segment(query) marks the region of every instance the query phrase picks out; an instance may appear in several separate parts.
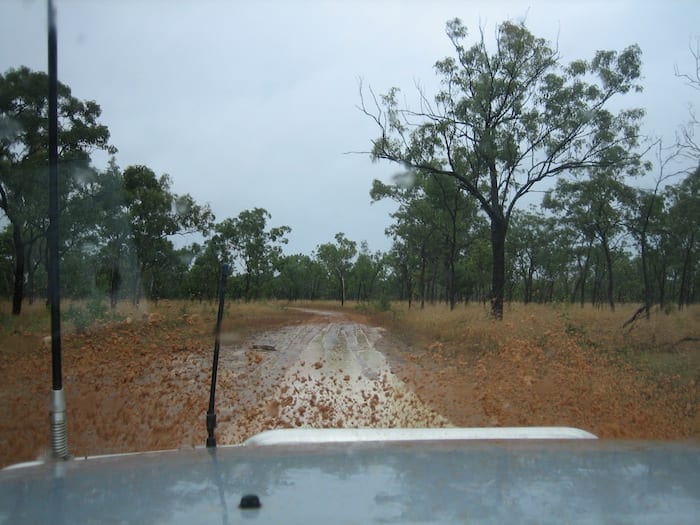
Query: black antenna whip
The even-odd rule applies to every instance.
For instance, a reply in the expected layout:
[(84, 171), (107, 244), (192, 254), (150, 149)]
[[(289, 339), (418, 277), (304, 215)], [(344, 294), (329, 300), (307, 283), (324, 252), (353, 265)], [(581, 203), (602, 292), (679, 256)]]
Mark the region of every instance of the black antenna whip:
[(58, 216), (58, 105), (57, 82), (57, 38), (54, 7), (52, 0), (48, 0), (48, 65), (49, 95), (48, 99), (49, 161), (49, 218), (48, 239), (48, 286), (51, 311), (52, 386), (50, 413), (52, 452), (55, 458), (68, 458), (66, 430), (66, 406), (62, 383), (61, 358), (60, 313), (59, 261)]
[(229, 265), (224, 263), (221, 267), (221, 273), (219, 285), (219, 301), (216, 326), (215, 331), (215, 342), (211, 381), (209, 403), (206, 419), (206, 423), (208, 436), (206, 442), (206, 447), (216, 447), (216, 441), (214, 435), (214, 430), (216, 426), (215, 396), (220, 344), (221, 321), (223, 316), (226, 279), (229, 272)]

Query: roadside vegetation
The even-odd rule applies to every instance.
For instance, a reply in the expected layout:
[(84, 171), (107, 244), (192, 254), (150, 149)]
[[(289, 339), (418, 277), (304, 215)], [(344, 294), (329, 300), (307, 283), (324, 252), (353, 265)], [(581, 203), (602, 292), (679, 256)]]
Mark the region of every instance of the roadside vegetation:
[(587, 429), (604, 438), (669, 439), (700, 438), (700, 417), (698, 390), (700, 379), (700, 310), (696, 306), (669, 313), (656, 311), (648, 321), (626, 328), (621, 328), (636, 307), (622, 304), (614, 313), (604, 309), (566, 305), (514, 305), (506, 306), (507, 321), (498, 324), (491, 319), (487, 307), (472, 305), (451, 310), (445, 305), (434, 305), (422, 311), (399, 309), (377, 315), (376, 320), (404, 339), (411, 350), (397, 357), (419, 364), (425, 375), (420, 379), (407, 376), (407, 380), (417, 382), (427, 401), (442, 406), (445, 415), (458, 425), (567, 425)]

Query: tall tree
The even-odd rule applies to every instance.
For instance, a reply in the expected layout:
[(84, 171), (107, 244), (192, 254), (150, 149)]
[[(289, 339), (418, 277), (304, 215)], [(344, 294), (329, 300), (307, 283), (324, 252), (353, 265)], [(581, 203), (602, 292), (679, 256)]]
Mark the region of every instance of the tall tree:
[(108, 168), (99, 177), (99, 188), (95, 191), (94, 202), (98, 215), (95, 225), (95, 229), (101, 243), (100, 258), (101, 273), (106, 281), (112, 308), (116, 307), (122, 285), (126, 278), (124, 262), (133, 251), (132, 236), (129, 213), (124, 193), (124, 182), (122, 173), (113, 156), (109, 162)]
[(325, 277), (325, 272), (318, 261), (314, 260), (307, 255), (299, 254), (284, 256), (279, 260), (279, 274), (275, 280), (276, 296), (285, 298), (290, 301), (294, 301), (300, 299), (313, 300), (317, 298), (321, 280)]
[(622, 52), (598, 51), (591, 61), (577, 60), (563, 67), (557, 51), (543, 39), (534, 37), (523, 24), (504, 22), (497, 29), (495, 47), (491, 52), (482, 31), (479, 42), (468, 48), (463, 44), (468, 31), (458, 18), (447, 23), (447, 32), (457, 55), (437, 62), (435, 67), (443, 86), (432, 101), (420, 90), (420, 110), (403, 109), (398, 106), (399, 89), (394, 88), (378, 100), (374, 98), (374, 109), (368, 109), (362, 94), (361, 109), (374, 120), (382, 134), (373, 141), (372, 158), (397, 162), (427, 174), (442, 174), (458, 179), (461, 188), (476, 198), (490, 221), (492, 257), (492, 316), (502, 320), (505, 273), (505, 242), (511, 215), (518, 201), (543, 180), (570, 171), (585, 168), (618, 166), (637, 159), (631, 152), (637, 143), (638, 122), (644, 113), (641, 109), (623, 110), (615, 114), (605, 109), (614, 96), (642, 88), (635, 82), (640, 77), (641, 51), (635, 44)]
[(386, 259), (390, 272), (396, 282), (398, 288), (398, 292), (397, 296), (399, 300), (406, 300), (410, 310), (415, 294), (415, 276), (418, 266), (415, 249), (413, 250), (409, 241), (399, 238), (395, 238), (393, 245)]
[(140, 165), (126, 167), (123, 173), (123, 186), (124, 204), (130, 228), (131, 240), (133, 244), (135, 257), (132, 262), (136, 271), (132, 289), (134, 302), (138, 302), (142, 291), (142, 281), (147, 272), (156, 269), (173, 250), (173, 246), (168, 237), (175, 235), (199, 232), (206, 234), (211, 227), (214, 217), (208, 205), (200, 206), (187, 194), (179, 196), (171, 192), (171, 179), (166, 175), (159, 177), (148, 167)]
[[(38, 240), (45, 237), (48, 223), (48, 76), (42, 72), (34, 72), (25, 67), (8, 70), (0, 79), (0, 207), (9, 222), (12, 232), (14, 257), (13, 314), (20, 314), (25, 291), (24, 287), (28, 252)], [(116, 150), (108, 145), (109, 133), (107, 127), (97, 122), (102, 110), (95, 101), (81, 101), (71, 95), (70, 88), (58, 82), (59, 196), (63, 208), (74, 187), (81, 184), (81, 174), (89, 168), (90, 154), (94, 149)]]
[(663, 185), (671, 178), (683, 173), (676, 170), (670, 169), (677, 158), (683, 151), (683, 146), (679, 144), (664, 148), (663, 143), (660, 139), (656, 145), (656, 174), (655, 183), (653, 189), (636, 188), (629, 194), (631, 198), (625, 203), (626, 227), (638, 245), (643, 289), (643, 305), (627, 323), (631, 323), (643, 312), (649, 321), (654, 300), (661, 301), (661, 294), (654, 298), (653, 288), (654, 280), (651, 275), (651, 261), (653, 253), (660, 242), (660, 238), (663, 234), (663, 228), (662, 223), (664, 218), (665, 198), (661, 190)]
[(344, 233), (340, 232), (335, 235), (335, 243), (327, 243), (317, 246), (316, 253), (317, 258), (325, 268), (328, 274), (334, 275), (338, 278), (341, 306), (343, 306), (346, 298), (346, 282), (347, 276), (352, 267), (352, 261), (357, 252), (356, 243), (346, 238)]
[(427, 292), (427, 277), (428, 269), (440, 251), (438, 240), (433, 232), (436, 227), (434, 218), (436, 211), (425, 197), (424, 186), (420, 180), (410, 181), (410, 184), (399, 183), (392, 185), (387, 185), (375, 179), (370, 194), (373, 202), (389, 197), (400, 204), (399, 209), (390, 215), (396, 221), (384, 232), (394, 238), (393, 260), (398, 273), (402, 278), (404, 287), (408, 294), (407, 298), (410, 309), (415, 291), (420, 299), (421, 308), (424, 308)]
[(195, 243), (191, 248), (194, 257), (194, 261), (191, 265), (185, 277), (185, 288), (187, 295), (190, 299), (205, 300), (211, 301), (216, 297), (218, 284), (219, 284), (221, 267), (224, 261), (221, 256), (221, 252), (216, 243), (209, 239), (202, 247)]
[(680, 278), (677, 301), (679, 308), (691, 303), (694, 293), (692, 283), (698, 271), (698, 260), (697, 255), (700, 248), (700, 165), (677, 185), (668, 188), (669, 198), (668, 226), (670, 235), (673, 240), (675, 256), (678, 261), (678, 268), (677, 273)]
[(553, 222), (543, 216), (530, 212), (520, 212), (513, 215), (512, 226), (514, 242), (510, 243), (510, 249), (514, 262), (515, 271), (522, 280), (523, 288), (523, 300), (525, 304), (532, 302), (535, 294), (534, 285), (536, 273), (543, 271), (548, 260), (551, 256), (550, 250), (553, 240)]
[(582, 232), (587, 239), (594, 238), (598, 241), (605, 260), (607, 283), (607, 298), (611, 311), (615, 309), (613, 258), (614, 243), (624, 231), (624, 205), (633, 198), (632, 194), (633, 190), (622, 181), (620, 174), (601, 169), (591, 172), (590, 177), (574, 180), (560, 179), (553, 193), (546, 194), (542, 205), (561, 214), (562, 220), (568, 223), (574, 228)]
[(257, 298), (262, 294), (264, 285), (271, 285), (275, 271), (279, 269), (282, 253), (282, 246), (288, 242), (286, 236), (292, 230), (288, 226), (268, 227), (268, 220), (272, 217), (264, 208), (255, 208), (251, 210), (243, 210), (236, 218), (227, 218), (214, 226), (214, 235), (206, 241), (204, 249), (195, 260), (194, 270), (208, 276), (206, 281), (215, 280), (219, 265), (226, 263), (233, 267), (237, 262), (243, 271), (235, 278), (242, 283), (242, 295), (246, 301)]
[(278, 268), (282, 252), (282, 246), (288, 243), (286, 236), (292, 230), (287, 226), (282, 226), (267, 228), (267, 221), (272, 217), (265, 209), (259, 208), (242, 211), (237, 218), (231, 221), (229, 227), (234, 229), (228, 235), (234, 240), (233, 244), (236, 250), (237, 257), (243, 266), (244, 274), (244, 296), (246, 301), (257, 298), (261, 291), (261, 283), (264, 276), (268, 277), (271, 282), (274, 271)]
[(355, 290), (355, 294), (357, 302), (369, 300), (372, 297), (377, 280), (385, 266), (384, 256), (379, 252), (371, 253), (367, 242), (363, 240), (360, 244), (360, 248), (352, 269), (352, 273)]
[(451, 308), (455, 306), (457, 294), (456, 270), (458, 261), (462, 257), (473, 239), (473, 232), (481, 224), (477, 215), (478, 208), (475, 200), (461, 191), (455, 179), (442, 175), (431, 176), (421, 173), (415, 173), (402, 178), (392, 185), (387, 185), (378, 180), (374, 180), (370, 194), (373, 202), (385, 198), (389, 198), (399, 203), (399, 209), (391, 215), (397, 222), (386, 231), (395, 238), (403, 238), (403, 247), (414, 247), (417, 251), (416, 256), (420, 260), (419, 285), (422, 306), (425, 298), (425, 276), (426, 266), (429, 261), (441, 265), (444, 276), (445, 297)]

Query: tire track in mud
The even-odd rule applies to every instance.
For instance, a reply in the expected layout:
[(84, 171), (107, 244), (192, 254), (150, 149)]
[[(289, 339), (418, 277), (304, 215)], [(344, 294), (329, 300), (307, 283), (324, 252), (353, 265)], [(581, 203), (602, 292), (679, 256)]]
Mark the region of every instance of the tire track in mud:
[[(376, 347), (379, 341), (385, 342), (383, 329), (353, 322), (334, 312), (309, 311), (312, 322), (264, 333), (240, 346), (222, 346), (221, 366), (234, 373), (238, 387), (235, 412), (229, 421), (218, 426), (217, 433), (222, 444), (237, 443), (256, 433), (273, 428), (408, 427), (438, 427), (451, 426), (450, 421), (423, 403), (407, 385), (393, 373), (385, 357)], [(274, 347), (274, 351), (253, 352), (252, 347)], [(220, 397), (220, 406), (229, 403)]]

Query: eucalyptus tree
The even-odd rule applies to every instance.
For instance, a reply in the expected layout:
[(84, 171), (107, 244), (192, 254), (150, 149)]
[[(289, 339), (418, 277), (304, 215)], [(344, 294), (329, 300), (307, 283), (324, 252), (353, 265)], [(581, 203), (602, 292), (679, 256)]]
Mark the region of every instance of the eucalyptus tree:
[[(46, 73), (32, 71), (25, 66), (0, 74), (0, 207), (10, 225), (13, 243), (13, 300), (12, 313), (16, 315), (21, 312), (28, 258), (35, 243), (45, 237), (48, 225), (48, 78)], [(70, 88), (59, 82), (58, 89), (59, 197), (62, 209), (82, 182), (81, 176), (90, 166), (90, 153), (96, 149), (115, 151), (108, 143), (109, 133), (108, 128), (98, 122), (101, 112), (100, 106), (94, 101), (82, 101), (72, 96)]]
[[(158, 268), (164, 267), (164, 262), (173, 251), (173, 244), (169, 237), (197, 232), (206, 234), (212, 226), (214, 217), (208, 205), (198, 205), (189, 194), (177, 195), (171, 191), (171, 179), (166, 175), (157, 177), (151, 168), (141, 165), (134, 165), (126, 168), (121, 176), (121, 183), (123, 202), (120, 207), (125, 214), (129, 228), (129, 242), (133, 248), (131, 263), (134, 273), (132, 285), (133, 301), (138, 303), (142, 290), (143, 279), (147, 273), (151, 275), (150, 288)], [(124, 232), (120, 229), (113, 234), (119, 237)]]
[(495, 318), (502, 319), (505, 275), (505, 242), (511, 216), (517, 203), (543, 180), (574, 170), (598, 167), (610, 168), (636, 162), (637, 128), (644, 111), (637, 109), (613, 111), (607, 109), (615, 97), (642, 88), (637, 84), (641, 67), (641, 49), (634, 44), (621, 52), (597, 51), (591, 60), (577, 60), (562, 66), (558, 51), (543, 39), (534, 37), (522, 23), (504, 22), (497, 27), (495, 45), (492, 51), (483, 34), (473, 46), (465, 47), (467, 29), (458, 18), (447, 23), (447, 33), (457, 55), (438, 61), (435, 66), (443, 87), (432, 99), (419, 89), (420, 107), (416, 110), (399, 107), (399, 90), (395, 87), (378, 99), (372, 93), (374, 107), (369, 109), (361, 90), (361, 110), (379, 126), (380, 134), (372, 143), (371, 157), (396, 162), (425, 174), (450, 176), (457, 180), (461, 189), (474, 197), (489, 218), (492, 255), (491, 310)]
[[(445, 295), (446, 301), (454, 308), (457, 295), (457, 285), (456, 270), (459, 259), (463, 258), (474, 237), (474, 232), (480, 222), (477, 204), (475, 200), (462, 192), (454, 178), (441, 175), (430, 176), (422, 173), (416, 173), (399, 179), (395, 184), (387, 185), (375, 179), (370, 194), (373, 202), (386, 198), (399, 202), (399, 209), (390, 216), (397, 222), (386, 231), (395, 238), (403, 238), (403, 248), (414, 247), (418, 252), (417, 257), (420, 261), (419, 288), (421, 295), (421, 305), (424, 305), (426, 280), (425, 275), (429, 263), (443, 265)], [(433, 268), (434, 273), (438, 274), (439, 268)]]
[(700, 165), (678, 184), (668, 188), (668, 222), (669, 234), (673, 242), (675, 259), (679, 281), (677, 303), (680, 308), (691, 302), (697, 292), (692, 285), (700, 272), (698, 254), (700, 250)]
[[(225, 219), (213, 227), (214, 235), (206, 241), (203, 254), (209, 262), (207, 266), (214, 264), (217, 268), (223, 263), (229, 264), (232, 268), (239, 267), (241, 272), (234, 272), (234, 279), (241, 280), (241, 294), (246, 301), (257, 298), (264, 292), (264, 286), (272, 286), (274, 273), (279, 269), (282, 256), (282, 246), (288, 243), (286, 236), (292, 229), (287, 226), (268, 227), (268, 222), (271, 216), (267, 210), (257, 207), (250, 210), (242, 210), (237, 217)], [(209, 272), (214, 280), (219, 269)]]
[(292, 254), (294, 255), (282, 256), (279, 261), (279, 273), (274, 280), (275, 284), (275, 295), (290, 301), (295, 301), (300, 299), (313, 300), (317, 298), (321, 287), (321, 283), (325, 276), (325, 271), (319, 262), (304, 254)]
[(554, 191), (545, 195), (542, 205), (560, 214), (562, 221), (567, 223), (573, 228), (582, 232), (586, 239), (596, 238), (604, 256), (607, 281), (607, 299), (611, 310), (615, 309), (613, 254), (614, 245), (624, 232), (624, 205), (631, 200), (633, 190), (625, 184), (620, 173), (600, 169), (591, 171), (589, 176), (571, 180), (560, 178)]
[(419, 266), (416, 255), (416, 251), (412, 249), (409, 241), (396, 236), (386, 259), (390, 274), (398, 291), (397, 298), (402, 301), (406, 299), (409, 309), (412, 307), (414, 297), (416, 294), (415, 285), (415, 276)]
[(434, 233), (439, 227), (435, 219), (439, 212), (425, 197), (425, 188), (420, 179), (404, 181), (391, 185), (387, 185), (378, 180), (374, 180), (370, 195), (373, 203), (385, 198), (389, 198), (399, 203), (399, 208), (390, 215), (395, 222), (384, 232), (394, 239), (393, 259), (403, 283), (401, 287), (407, 289), (409, 306), (411, 306), (414, 292), (418, 293), (421, 308), (424, 308), (427, 292), (427, 275), (429, 267), (437, 260), (441, 249), (439, 239)]
[(218, 285), (220, 281), (220, 273), (223, 262), (222, 259), (220, 246), (215, 242), (216, 236), (214, 236), (201, 245), (196, 243), (191, 246), (191, 250), (193, 255), (193, 261), (190, 265), (184, 279), (184, 287), (186, 295), (191, 299), (201, 301), (205, 300), (210, 301), (217, 297)]
[(98, 177), (99, 186), (94, 193), (93, 202), (97, 217), (95, 224), (95, 229), (100, 245), (99, 256), (99, 273), (109, 294), (111, 307), (115, 308), (119, 298), (123, 283), (129, 280), (128, 275), (129, 268), (125, 261), (130, 260), (134, 250), (128, 205), (125, 198), (123, 174), (114, 157), (109, 160), (108, 166)]
[(372, 298), (376, 284), (384, 270), (386, 263), (384, 255), (379, 251), (371, 253), (367, 241), (362, 241), (355, 261), (351, 273), (353, 282), (355, 289), (355, 295), (357, 302), (366, 301)]
[(340, 232), (335, 234), (335, 243), (325, 243), (316, 247), (316, 258), (323, 266), (328, 274), (337, 277), (338, 281), (341, 306), (344, 305), (346, 298), (346, 282), (348, 274), (352, 268), (353, 260), (357, 252), (357, 246), (355, 242), (350, 240), (345, 237), (344, 233)]
[[(653, 188), (634, 188), (625, 204), (626, 224), (627, 229), (637, 244), (641, 269), (643, 305), (627, 323), (631, 323), (643, 312), (649, 321), (652, 305), (655, 301), (662, 302), (664, 283), (652, 275), (654, 267), (664, 275), (667, 262), (665, 256), (659, 254), (665, 235), (666, 197), (663, 187), (670, 179), (684, 173), (674, 168), (679, 156), (683, 155), (683, 144), (676, 143), (669, 147), (665, 147), (660, 139), (655, 146), (656, 159), (655, 164), (656, 177)], [(659, 293), (654, 293), (655, 287)], [(665, 275), (660, 280), (665, 280)]]
[(549, 278), (553, 277), (551, 269), (554, 257), (554, 250), (556, 242), (553, 219), (533, 212), (519, 212), (514, 214), (512, 220), (511, 233), (513, 240), (509, 245), (509, 251), (514, 261), (515, 271), (522, 280), (523, 290), (522, 300), (526, 304), (533, 301), (535, 294), (534, 284), (537, 276), (549, 273)]
[(438, 175), (434, 175), (425, 180), (425, 194), (428, 201), (435, 211), (434, 223), (435, 227), (434, 233), (442, 242), (442, 251), (446, 280), (446, 297), (451, 309), (455, 307), (457, 292), (456, 267), (458, 260), (466, 254), (474, 238), (474, 232), (479, 228), (478, 206), (475, 200), (461, 191), (456, 179)]
[(464, 275), (464, 279), (467, 284), (467, 299), (474, 299), (485, 304), (491, 294), (489, 284), (492, 265), (492, 252), (489, 245), (487, 232), (484, 236), (476, 237), (467, 256), (463, 265)]
[(291, 232), (291, 228), (287, 226), (282, 226), (267, 228), (267, 221), (272, 217), (264, 208), (255, 208), (251, 210), (243, 210), (231, 223), (234, 229), (232, 236), (237, 258), (242, 265), (244, 273), (244, 296), (246, 301), (259, 297), (263, 280), (266, 276), (270, 281), (282, 255), (282, 246), (288, 243), (286, 236)]

